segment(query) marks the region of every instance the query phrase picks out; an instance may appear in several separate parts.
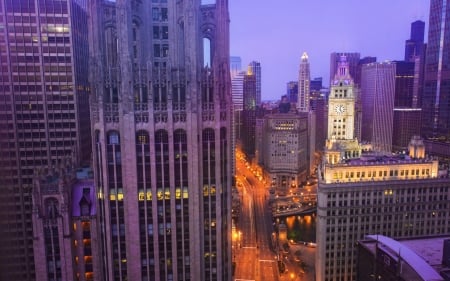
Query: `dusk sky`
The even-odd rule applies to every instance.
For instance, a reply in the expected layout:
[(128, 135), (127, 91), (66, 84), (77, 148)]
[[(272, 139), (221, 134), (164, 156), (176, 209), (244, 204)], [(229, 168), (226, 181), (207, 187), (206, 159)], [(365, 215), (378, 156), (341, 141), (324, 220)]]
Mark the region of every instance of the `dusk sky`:
[(413, 21), (420, 20), (425, 21), (425, 42), (427, 42), (429, 7), (429, 0), (277, 0), (229, 0), (230, 16), (230, 55), (241, 57), (244, 70), (251, 60), (261, 61), (262, 75), (262, 100), (276, 100), (286, 93), (286, 82), (298, 80), (298, 70), (301, 56), (304, 51), (308, 52), (310, 62), (311, 78), (323, 76), (324, 86), (328, 87), (330, 52), (361, 52), (361, 57), (368, 56), (376, 56), (378, 61), (393, 60), (403, 60), (405, 42), (410, 36), (410, 25)]

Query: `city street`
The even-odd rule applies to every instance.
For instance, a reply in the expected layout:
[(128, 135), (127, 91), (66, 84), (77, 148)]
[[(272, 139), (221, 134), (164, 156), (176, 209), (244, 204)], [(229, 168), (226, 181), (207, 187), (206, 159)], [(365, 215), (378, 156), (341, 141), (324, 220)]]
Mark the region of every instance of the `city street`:
[[(273, 225), (272, 210), (268, 203), (269, 193), (260, 175), (243, 160), (237, 157), (237, 187), (241, 202), (241, 210), (240, 215), (233, 238), (234, 261), (236, 262), (235, 276), (235, 280), (239, 281), (250, 280), (264, 281), (293, 280), (314, 280), (314, 259), (315, 249), (303, 245), (290, 245), (289, 254), (278, 254), (279, 250), (276, 245), (276, 243), (272, 243), (272, 236), (275, 230)], [(283, 260), (287, 270), (283, 273), (279, 273), (277, 262), (278, 258)], [(301, 255), (295, 259), (294, 257), (296, 253)]]

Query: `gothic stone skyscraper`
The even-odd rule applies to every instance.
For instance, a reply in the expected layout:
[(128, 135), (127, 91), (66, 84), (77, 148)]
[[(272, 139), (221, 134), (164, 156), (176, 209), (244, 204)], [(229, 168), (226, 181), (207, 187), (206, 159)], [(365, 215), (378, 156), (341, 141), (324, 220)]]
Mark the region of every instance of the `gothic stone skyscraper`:
[(105, 260), (103, 270), (104, 280), (231, 280), (231, 211), (231, 102), (229, 61), (228, 0), (207, 1), (191, 0), (187, 1), (123, 0), (112, 1), (92, 0), (90, 4), (92, 112), (95, 181), (100, 200), (98, 214), (102, 219), (102, 249)]
[(32, 206), (33, 178), (37, 168), (51, 168), (57, 166), (63, 158), (70, 157), (75, 162), (91, 159), (90, 138), (88, 70), (88, 50), (86, 0), (39, 1), (35, 0), (8, 1), (0, 0), (0, 64), (1, 68), (0, 91), (0, 243), (0, 280), (34, 280), (35, 276), (33, 251)]

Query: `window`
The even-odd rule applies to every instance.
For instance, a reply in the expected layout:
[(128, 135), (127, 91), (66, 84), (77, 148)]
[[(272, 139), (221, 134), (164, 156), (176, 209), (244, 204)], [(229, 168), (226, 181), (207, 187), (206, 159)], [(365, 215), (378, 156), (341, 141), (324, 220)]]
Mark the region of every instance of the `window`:
[(203, 38), (203, 50), (204, 66), (211, 66), (211, 42), (209, 38)]

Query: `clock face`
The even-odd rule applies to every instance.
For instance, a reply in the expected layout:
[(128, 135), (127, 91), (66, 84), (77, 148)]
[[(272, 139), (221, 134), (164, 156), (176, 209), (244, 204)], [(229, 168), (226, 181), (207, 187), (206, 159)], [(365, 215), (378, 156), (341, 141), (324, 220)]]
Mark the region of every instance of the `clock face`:
[(338, 105), (336, 105), (335, 108), (335, 112), (339, 114), (341, 114), (345, 112), (345, 106), (340, 104)]

